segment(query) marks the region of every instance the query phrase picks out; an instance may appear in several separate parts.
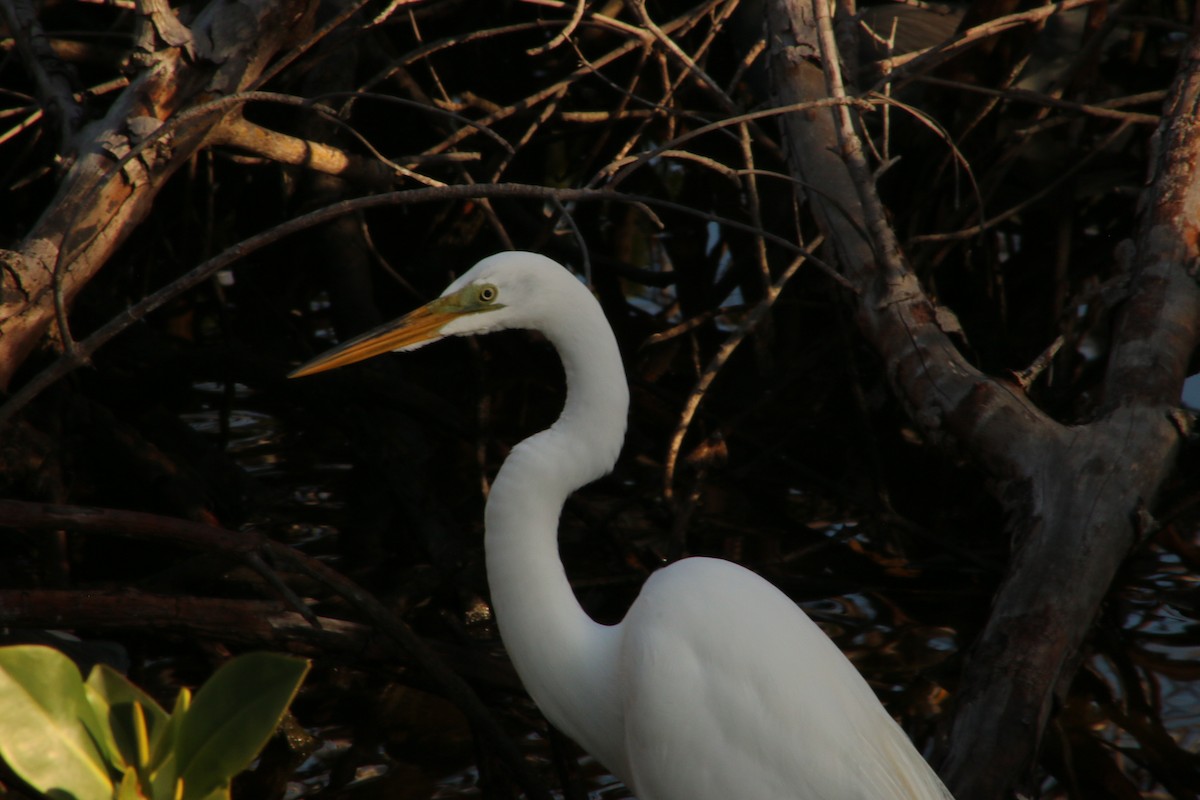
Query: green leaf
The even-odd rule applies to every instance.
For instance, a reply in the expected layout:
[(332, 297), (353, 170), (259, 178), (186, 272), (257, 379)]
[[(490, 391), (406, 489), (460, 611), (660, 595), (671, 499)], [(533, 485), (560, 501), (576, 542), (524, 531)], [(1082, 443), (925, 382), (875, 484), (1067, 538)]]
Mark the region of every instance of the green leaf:
[(172, 712), (166, 724), (160, 727), (159, 732), (152, 740), (151, 748), (150, 779), (150, 796), (155, 800), (175, 800), (178, 775), (176, 768), (176, 754), (179, 730), (191, 703), (191, 691), (183, 687), (177, 696)]
[(221, 667), (197, 693), (181, 724), (177, 737), (176, 758), (177, 774), (184, 779), (184, 800), (203, 800), (212, 793), (225, 787), (233, 777), (247, 767), (269, 739), (294, 696), (309, 668), (307, 660), (271, 653), (252, 653), (235, 658)]
[(105, 762), (83, 721), (94, 714), (86, 696), (83, 681), (75, 664), (57, 650), (42, 646), (14, 646), (0, 649), (0, 755), (21, 778), (44, 794), (71, 794), (77, 800), (110, 800), (114, 789)]
[(145, 796), (140, 789), (140, 782), (136, 769), (131, 766), (126, 769), (124, 773), (115, 795), (114, 800), (145, 800)]
[(149, 796), (155, 800), (175, 800), (179, 793), (175, 790), (179, 781), (175, 766), (175, 754), (172, 750), (164, 760), (160, 768), (150, 776)]
[(135, 708), (140, 706), (144, 721), (145, 732), (152, 742), (158, 730), (168, 722), (167, 714), (156, 701), (116, 671), (104, 664), (94, 667), (85, 685), (88, 702), (94, 710), (99, 725), (84, 719), (107, 759), (121, 772), (129, 765), (147, 767), (138, 757), (139, 729), (138, 713)]

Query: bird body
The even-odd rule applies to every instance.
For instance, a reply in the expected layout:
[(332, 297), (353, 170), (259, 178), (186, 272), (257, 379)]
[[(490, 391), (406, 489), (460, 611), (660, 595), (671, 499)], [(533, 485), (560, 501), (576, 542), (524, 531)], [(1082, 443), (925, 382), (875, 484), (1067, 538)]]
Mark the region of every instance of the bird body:
[(950, 800), (950, 795), (853, 666), (819, 628), (786, 595), (749, 570), (720, 559), (687, 558), (651, 574), (623, 621), (610, 627), (593, 621), (577, 602), (558, 555), (558, 518), (569, 494), (612, 470), (624, 438), (629, 396), (622, 361), (612, 330), (591, 293), (559, 264), (533, 253), (511, 252), (484, 259), (424, 308), (333, 350), (293, 374), (310, 374), (391, 350), (412, 349), (444, 337), (512, 328), (538, 329), (555, 346), (563, 362), (568, 392), (562, 413), (552, 426), (515, 446), (492, 484), (485, 512), (485, 551), (492, 602), (501, 637), (522, 681), (548, 720), (587, 750), (645, 800)]
[(830, 800), (944, 800), (950, 796), (863, 679), (836, 646), (791, 599), (754, 573), (728, 561), (694, 556), (652, 574), (622, 623), (622, 656), (627, 750), (634, 754), (631, 781), (640, 800), (703, 798)]

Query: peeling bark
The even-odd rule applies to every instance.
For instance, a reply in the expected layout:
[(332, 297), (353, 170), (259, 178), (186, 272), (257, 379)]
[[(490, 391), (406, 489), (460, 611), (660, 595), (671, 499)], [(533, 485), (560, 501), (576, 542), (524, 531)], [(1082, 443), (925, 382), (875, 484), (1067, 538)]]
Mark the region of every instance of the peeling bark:
[[(1015, 384), (979, 372), (938, 326), (936, 309), (905, 262), (865, 169), (855, 172), (855, 133), (832, 108), (791, 115), (782, 123), (792, 172), (805, 183), (801, 192), (836, 251), (839, 270), (859, 289), (855, 316), (860, 330), (888, 365), (891, 386), (915, 422), (932, 439), (968, 457), (989, 476), (995, 496), (1004, 505), (1015, 552), (987, 624), (969, 657), (949, 727), (942, 773), (959, 800), (992, 800), (1007, 796), (1027, 778), (1058, 693), (1069, 687), (1087, 636), (1115, 573), (1142, 535), (1146, 513), (1171, 470), (1184, 432), (1175, 412), (1188, 361), (1200, 338), (1200, 294), (1190, 268), (1199, 262), (1200, 187), (1193, 166), (1200, 161), (1200, 137), (1195, 136), (1200, 80), (1200, 40), (1194, 36), (1165, 109), (1153, 182), (1147, 193), (1127, 302), (1119, 320), (1108, 367), (1101, 416), (1082, 425), (1065, 425), (1037, 409)], [(772, 87), (778, 105), (824, 99), (836, 59), (821, 42), (812, 0), (773, 0), (769, 5)]]
[[(56, 315), (56, 290), (64, 309), (150, 211), (158, 191), (173, 173), (203, 147), (228, 110), (197, 115), (143, 149), (117, 171), (114, 165), (137, 148), (166, 121), (200, 103), (247, 88), (256, 80), (271, 57), (306, 29), (317, 4), (304, 0), (213, 0), (199, 15), (192, 28), (197, 58), (189, 58), (193, 38), (142, 58), (148, 65), (118, 98), (105, 117), (83, 128), (73, 141), (79, 156), (63, 179), (53, 202), (17, 248), (0, 254), (5, 265), (0, 288), (0, 388), (7, 387), (16, 369), (44, 336)], [(59, 332), (69, 345), (69, 332)]]
[(1086, 636), (1115, 573), (1144, 533), (1144, 516), (1171, 471), (1184, 433), (1176, 409), (1188, 362), (1200, 339), (1200, 290), (1188, 269), (1199, 257), (1197, 227), (1200, 222), (1200, 190), (1194, 168), (1200, 157), (1200, 137), (1195, 136), (1196, 105), (1200, 92), (1200, 39), (1194, 35), (1167, 103), (1159, 133), (1161, 144), (1139, 231), (1130, 296), (1119, 319), (1105, 381), (1104, 416), (1083, 426), (1068, 428), (1055, 448), (1027, 441), (1024, 461), (1030, 487), (1025, 503), (1008, 503), (1013, 516), (1010, 531), (1019, 544), (992, 614), (966, 670), (948, 745), (945, 773), (962, 798), (997, 798), (1029, 768), (1058, 691), (1065, 691)]

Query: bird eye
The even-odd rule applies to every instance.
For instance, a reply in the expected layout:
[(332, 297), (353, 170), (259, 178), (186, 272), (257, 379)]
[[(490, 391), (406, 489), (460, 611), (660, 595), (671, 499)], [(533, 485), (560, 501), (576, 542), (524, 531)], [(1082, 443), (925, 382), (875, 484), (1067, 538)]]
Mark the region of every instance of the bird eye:
[(494, 301), (498, 294), (498, 290), (493, 286), (488, 285), (480, 288), (478, 292), (478, 300), (484, 303), (490, 303)]

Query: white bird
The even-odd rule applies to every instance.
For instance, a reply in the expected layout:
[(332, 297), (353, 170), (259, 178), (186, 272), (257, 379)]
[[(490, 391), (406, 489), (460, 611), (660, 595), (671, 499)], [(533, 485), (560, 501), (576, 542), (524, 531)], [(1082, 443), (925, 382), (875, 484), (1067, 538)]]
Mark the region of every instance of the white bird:
[(583, 284), (557, 262), (530, 252), (507, 252), (485, 258), (449, 286), (439, 298), (405, 316), (331, 350), (292, 373), (294, 377), (331, 369), (389, 351), (411, 350), (443, 338), (518, 328), (539, 331), (556, 347), (564, 366), (568, 393), (558, 421), (514, 447), (494, 481), (485, 509), (486, 566), (494, 611), (503, 642), (525, 686), (547, 719), (604, 764), (642, 800), (952, 800), (948, 791), (837, 646), (788, 597), (761, 577), (728, 561), (699, 557), (686, 558), (653, 573), (620, 624), (598, 624), (579, 606), (559, 558), (556, 527), (565, 501), (573, 491), (611, 471), (623, 442), (630, 395), (614, 335), (598, 303)]

